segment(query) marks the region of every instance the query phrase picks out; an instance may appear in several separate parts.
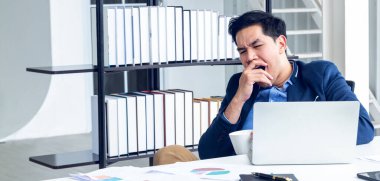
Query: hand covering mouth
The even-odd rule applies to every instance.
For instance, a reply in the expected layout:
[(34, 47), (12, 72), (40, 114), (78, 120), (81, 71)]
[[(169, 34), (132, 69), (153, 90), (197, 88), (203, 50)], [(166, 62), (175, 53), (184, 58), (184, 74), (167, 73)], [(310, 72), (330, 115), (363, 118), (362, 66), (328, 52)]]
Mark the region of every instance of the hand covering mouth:
[(266, 67), (264, 66), (259, 66), (254, 69), (259, 69), (266, 70)]

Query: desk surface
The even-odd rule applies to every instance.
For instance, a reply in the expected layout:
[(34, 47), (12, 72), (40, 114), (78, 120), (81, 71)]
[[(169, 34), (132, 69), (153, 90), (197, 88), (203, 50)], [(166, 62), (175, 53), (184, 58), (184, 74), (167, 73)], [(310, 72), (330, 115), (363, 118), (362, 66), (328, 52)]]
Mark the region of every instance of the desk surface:
[[(223, 178), (227, 180), (239, 180), (239, 174), (247, 174), (253, 171), (259, 172), (280, 174), (283, 173), (292, 173), (300, 180), (312, 181), (331, 180), (361, 180), (355, 175), (360, 172), (373, 171), (380, 171), (380, 162), (371, 161), (363, 159), (363, 158), (374, 155), (380, 156), (380, 136), (377, 136), (371, 143), (357, 146), (356, 157), (354, 161), (350, 164), (309, 165), (281, 165), (257, 166), (250, 164), (248, 157), (245, 155), (241, 155), (204, 160), (166, 165), (142, 168), (130, 167), (118, 167), (119, 170), (115, 172), (115, 167), (112, 171), (112, 167), (92, 172), (92, 174), (106, 174), (117, 177), (122, 178), (120, 175), (112, 175), (112, 174), (125, 171), (128, 172), (142, 174), (145, 176), (147, 172), (166, 172), (172, 174), (170, 178), (166, 174), (165, 178), (174, 179), (182, 178), (181, 181), (186, 180), (199, 180), (201, 177), (191, 177), (189, 174), (189, 170), (193, 170), (195, 168), (208, 168), (212, 167), (221, 168), (232, 171), (227, 175), (221, 175), (214, 178), (219, 179)], [(141, 178), (140, 174), (137, 180), (143, 180), (147, 179), (152, 180), (160, 180), (164, 178), (158, 177)], [(71, 179), (56, 179), (62, 181)], [(134, 180), (130, 173), (128, 176)], [(138, 171), (132, 169), (139, 169)], [(209, 177), (203, 177), (204, 178), (211, 178)]]

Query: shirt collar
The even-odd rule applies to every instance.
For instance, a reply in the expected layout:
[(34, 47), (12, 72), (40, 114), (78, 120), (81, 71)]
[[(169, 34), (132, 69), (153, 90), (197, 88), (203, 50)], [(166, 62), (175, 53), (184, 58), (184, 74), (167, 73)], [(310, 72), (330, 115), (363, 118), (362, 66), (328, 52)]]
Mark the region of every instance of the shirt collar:
[(283, 88), (279, 88), (274, 86), (263, 88), (260, 89), (262, 90), (266, 89), (277, 88), (279, 90), (287, 91), (285, 90), (289, 87), (287, 86), (293, 85), (294, 80), (295, 82), (295, 78), (297, 78), (298, 74), (298, 67), (296, 63), (292, 60), (289, 60), (289, 61), (291, 64), (293, 68), (292, 71), (291, 76), (289, 78), (284, 84)]
[(289, 60), (290, 63), (292, 64), (293, 68), (291, 76), (287, 82), (289, 81), (292, 86), (298, 76), (298, 67), (297, 63), (293, 60)]

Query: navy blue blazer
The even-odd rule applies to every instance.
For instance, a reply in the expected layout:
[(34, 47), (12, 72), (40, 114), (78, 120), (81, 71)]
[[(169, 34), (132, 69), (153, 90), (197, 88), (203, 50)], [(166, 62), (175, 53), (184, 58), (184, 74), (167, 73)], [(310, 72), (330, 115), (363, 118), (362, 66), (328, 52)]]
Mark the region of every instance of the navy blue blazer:
[[(295, 64), (291, 78), (293, 85), (290, 85), (287, 89), (287, 101), (315, 101), (316, 97), (318, 101), (356, 101), (358, 100), (355, 94), (353, 93), (343, 77), (334, 64), (328, 61), (314, 61), (310, 63), (306, 63), (299, 61), (294, 61)], [(225, 110), (234, 96), (238, 88), (239, 80), (241, 73), (237, 73), (231, 77), (228, 84), (225, 97), (223, 100), (218, 114), (208, 129), (201, 137), (198, 149), (200, 158), (203, 159), (227, 156), (235, 155), (235, 152), (228, 134), (234, 131), (241, 130), (245, 120), (252, 107), (260, 89), (258, 85), (254, 85), (253, 91), (250, 98), (244, 103), (238, 122), (234, 125), (227, 122), (222, 118)], [(359, 122), (357, 137), (357, 144), (364, 144), (370, 142), (374, 136), (374, 128), (370, 121), (369, 116), (367, 112), (362, 105), (360, 105)]]

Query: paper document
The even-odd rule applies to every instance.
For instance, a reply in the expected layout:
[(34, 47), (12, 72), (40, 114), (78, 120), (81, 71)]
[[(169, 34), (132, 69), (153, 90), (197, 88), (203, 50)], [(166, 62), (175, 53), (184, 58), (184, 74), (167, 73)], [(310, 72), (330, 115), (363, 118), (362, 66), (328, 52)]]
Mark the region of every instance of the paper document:
[(369, 155), (371, 156), (360, 157), (359, 159), (363, 160), (376, 162), (380, 163), (380, 155)]
[(82, 173), (74, 174), (70, 174), (70, 178), (74, 180), (85, 181), (99, 181), (103, 180), (112, 181), (117, 181), (136, 180), (140, 180), (141, 175), (145, 173), (144, 169), (142, 168), (135, 167), (131, 166), (126, 166), (124, 167), (110, 167), (103, 169), (98, 170), (84, 174)]
[[(146, 173), (157, 173), (169, 175), (174, 175), (179, 176), (183, 178), (192, 178), (195, 180), (227, 180), (236, 181), (240, 179), (239, 174), (241, 173), (245, 173), (245, 171), (239, 168), (237, 170), (236, 165), (220, 164), (208, 164), (193, 162), (187, 162), (185, 163), (179, 163), (157, 167), (153, 167)], [(251, 173), (247, 169), (246, 173)]]

